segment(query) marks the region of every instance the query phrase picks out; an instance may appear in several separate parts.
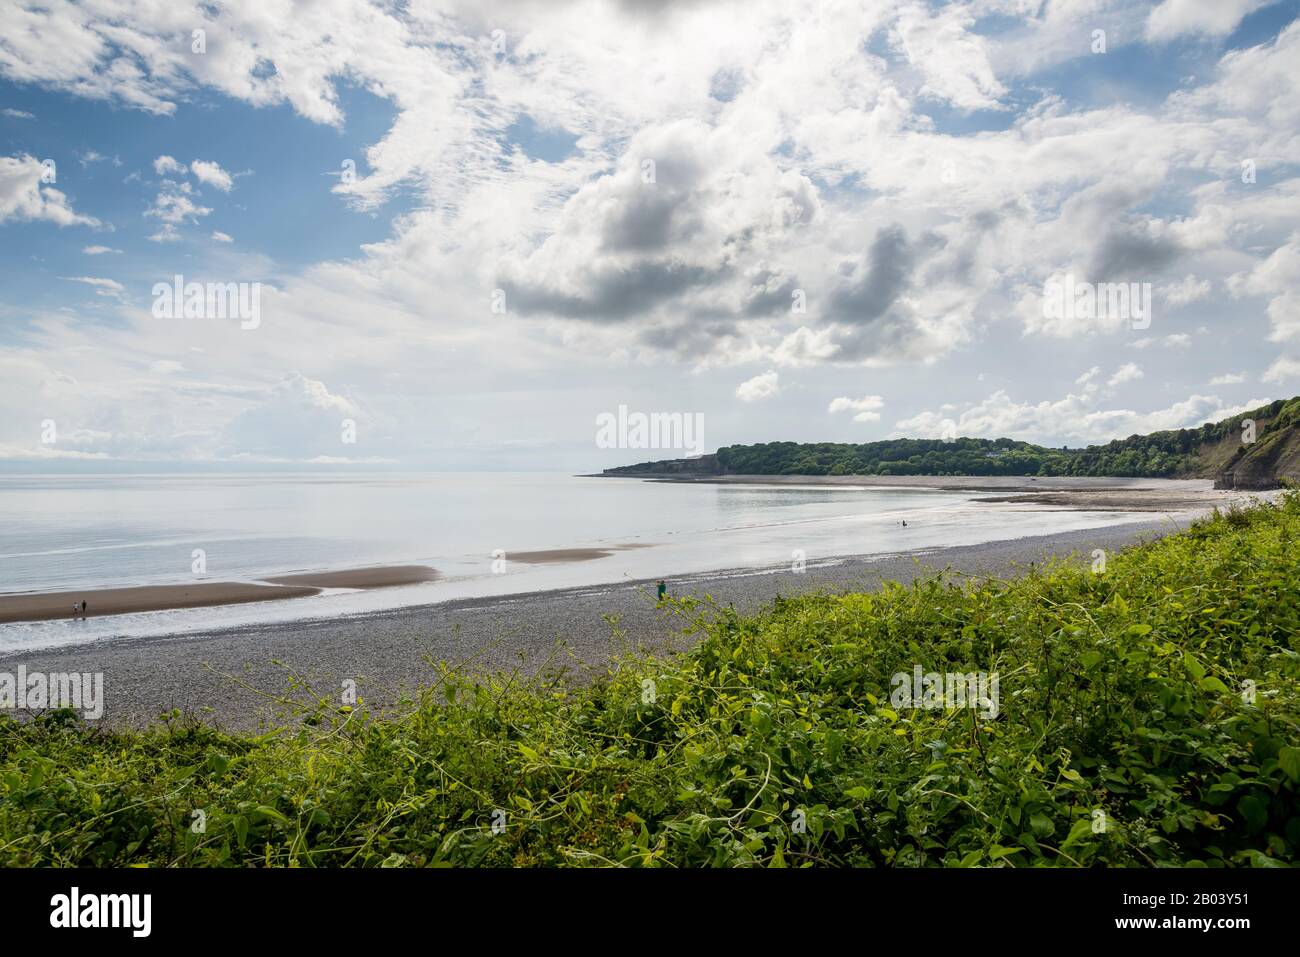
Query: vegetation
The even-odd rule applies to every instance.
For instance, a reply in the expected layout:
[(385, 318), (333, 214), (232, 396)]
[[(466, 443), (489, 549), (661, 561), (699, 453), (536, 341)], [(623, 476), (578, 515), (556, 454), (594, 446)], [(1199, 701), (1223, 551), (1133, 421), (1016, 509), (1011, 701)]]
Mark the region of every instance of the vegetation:
[[(58, 712), (27, 723), (0, 721), (0, 865), (478, 865), (803, 866), (1291, 865), (1300, 851), (1300, 494), (1290, 492), (1280, 503), (1216, 515), (1184, 533), (1110, 557), (1101, 573), (1067, 561), (1006, 581), (965, 583), (942, 577), (872, 593), (787, 599), (754, 618), (686, 600), (673, 607), (703, 638), (693, 651), (667, 660), (631, 656), (595, 685), (572, 688), (557, 679), (478, 679), (448, 671), (398, 716), (383, 718), (321, 702), (305, 723), (261, 737), (226, 734), (174, 717), (146, 733), (100, 731)], [(903, 710), (890, 702), (891, 675), (919, 666), (930, 672), (998, 672), (1001, 708), (992, 719), (973, 709)]]
[[(666, 473), (702, 473), (754, 475), (888, 475), (1216, 477), (1248, 455), (1269, 451), (1269, 466), (1281, 461), (1285, 468), (1268, 470), (1255, 485), (1275, 486), (1277, 474), (1290, 474), (1291, 460), (1282, 451), (1300, 449), (1300, 398), (1276, 401), (1264, 407), (1194, 429), (1158, 432), (1080, 449), (1050, 448), (1009, 439), (897, 439), (858, 444), (777, 442), (720, 447), (716, 456), (648, 463), (606, 470), (607, 474)], [(1258, 447), (1242, 443), (1242, 421), (1249, 418), (1256, 422)]]
[(1282, 401), (1200, 428), (1158, 432), (1080, 449), (1053, 449), (1008, 439), (892, 440), (855, 445), (836, 443), (803, 444), (786, 442), (720, 448), (716, 456), (723, 471), (736, 474), (879, 475), (1012, 475), (1172, 477), (1198, 473), (1202, 449), (1231, 438), (1234, 453), (1246, 447), (1240, 441), (1242, 419), (1253, 418), (1262, 425), (1262, 439), (1276, 418), (1278, 433), (1300, 421), (1300, 399)]

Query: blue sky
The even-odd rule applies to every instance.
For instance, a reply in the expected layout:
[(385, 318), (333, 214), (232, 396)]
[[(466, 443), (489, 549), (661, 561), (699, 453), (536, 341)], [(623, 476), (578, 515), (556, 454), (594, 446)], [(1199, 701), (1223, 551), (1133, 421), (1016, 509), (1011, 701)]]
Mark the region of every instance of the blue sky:
[[(282, 105), (259, 108), (208, 93), (169, 117), (155, 115), (8, 81), (0, 82), (0, 100), (9, 108), (29, 113), (38, 120), (0, 116), (6, 155), (27, 154), (55, 160), (58, 180), (76, 208), (112, 225), (114, 229), (85, 231), (83, 246), (64, 229), (38, 222), (8, 225), (6, 239), (30, 254), (2, 263), (4, 287), (15, 302), (44, 307), (71, 305), (68, 289), (57, 286), (49, 277), (85, 271), (84, 244), (121, 248), (127, 275), (147, 283), (181, 256), (202, 265), (216, 252), (210, 238), (212, 231), (241, 236), (241, 247), (270, 256), (283, 268), (298, 269), (319, 261), (353, 257), (362, 243), (382, 241), (390, 232), (393, 217), (413, 207), (410, 197), (397, 196), (373, 213), (360, 215), (331, 192), (344, 158), (352, 157), (364, 172), (364, 147), (382, 136), (394, 114), (386, 102), (352, 86), (342, 86), (340, 99), (348, 120), (340, 129), (311, 122)], [(160, 250), (146, 238), (157, 232), (157, 223), (143, 219), (163, 179), (152, 169), (155, 157), (175, 154), (181, 162), (199, 158), (216, 163), (236, 177), (238, 188), (227, 195), (210, 188), (200, 190), (215, 211), (182, 232), (181, 249)], [(317, 189), (305, 188), (304, 180), (315, 173)]]
[[(1073, 3), (997, 0), (815, 4), (711, 2), (642, 10), (624, 5), (452, 4), (433, 12), (334, 0), (289, 23), (258, 3), (170, 4), (110, 18), (63, 1), (12, 7), (0, 43), (0, 330), (0, 469), (321, 467), (595, 469), (679, 452), (598, 447), (594, 419), (618, 407), (704, 415), (706, 446), (777, 439), (863, 441), (898, 435), (968, 434), (1075, 445), (1202, 422), (1300, 391), (1299, 3), (1256, 0)], [(1048, 317), (1043, 294), (1065, 275), (1088, 283), (1149, 283), (1155, 304), (1149, 327), (1118, 316)], [(257, 323), (207, 316), (158, 318), (155, 285), (179, 273), (191, 282), (258, 286)], [(44, 160), (56, 163), (55, 182), (40, 179)]]

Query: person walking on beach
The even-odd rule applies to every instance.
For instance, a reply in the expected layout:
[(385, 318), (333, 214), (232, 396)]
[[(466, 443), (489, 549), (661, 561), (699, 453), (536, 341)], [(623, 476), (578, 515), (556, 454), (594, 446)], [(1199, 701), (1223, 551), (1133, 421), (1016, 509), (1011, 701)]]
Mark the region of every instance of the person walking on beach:
[(87, 613), (87, 603), (84, 599), (80, 604), (80, 611), (83, 616)]

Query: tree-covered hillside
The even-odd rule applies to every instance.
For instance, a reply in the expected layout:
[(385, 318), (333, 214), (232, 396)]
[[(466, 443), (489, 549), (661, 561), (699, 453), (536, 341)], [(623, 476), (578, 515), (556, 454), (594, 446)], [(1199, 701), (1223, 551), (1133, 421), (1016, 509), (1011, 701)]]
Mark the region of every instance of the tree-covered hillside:
[[(1081, 449), (1051, 448), (1005, 438), (897, 439), (857, 444), (776, 442), (721, 447), (715, 456), (647, 463), (607, 470), (605, 474), (784, 475), (896, 475), (1192, 477), (1219, 477), (1230, 469), (1244, 472), (1242, 465), (1268, 450), (1270, 463), (1282, 463), (1280, 468), (1256, 470), (1266, 482), (1288, 474), (1294, 451), (1300, 448), (1300, 399), (1282, 400), (1200, 428), (1165, 431), (1131, 437)], [(1242, 427), (1246, 419), (1254, 421), (1253, 435)]]

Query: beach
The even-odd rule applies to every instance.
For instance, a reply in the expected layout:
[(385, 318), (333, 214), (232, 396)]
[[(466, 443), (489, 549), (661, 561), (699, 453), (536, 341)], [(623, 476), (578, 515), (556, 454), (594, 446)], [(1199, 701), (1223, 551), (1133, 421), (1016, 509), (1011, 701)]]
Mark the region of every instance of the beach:
[[(340, 705), (344, 682), (354, 682), (361, 702), (380, 711), (436, 680), (436, 663), (445, 662), (475, 673), (513, 673), (522, 679), (544, 670), (563, 671), (573, 681), (589, 680), (623, 652), (635, 649), (661, 653), (687, 648), (694, 639), (681, 633), (685, 620), (655, 600), (655, 581), (642, 581), (417, 606), (349, 617), (282, 622), (173, 637), (122, 639), (0, 656), (0, 671), (103, 673), (106, 698), (102, 726), (143, 726), (172, 710), (227, 729), (253, 730), (294, 722), (314, 694)], [(1090, 561), (1094, 548), (1111, 551), (1185, 527), (1187, 521), (1155, 516), (1149, 521), (911, 553), (844, 558), (808, 566), (801, 574), (788, 567), (706, 573), (668, 581), (670, 596), (710, 596), (719, 604), (752, 613), (778, 597), (818, 591), (870, 590), (886, 580), (907, 581), (947, 569), (955, 579), (1001, 577), (1023, 573), (1033, 563), (1074, 554), (1079, 561)]]
[[(969, 477), (824, 477), (747, 477), (687, 481), (694, 490), (654, 481), (542, 483), (571, 496), (571, 508), (548, 520), (544, 537), (584, 534), (576, 517), (604, 495), (608, 514), (628, 523), (655, 521), (660, 531), (591, 544), (493, 551), (487, 538), (454, 576), (455, 562), (398, 563), (250, 575), (242, 579), (76, 589), (0, 595), (0, 620), (12, 639), (0, 649), (0, 672), (103, 673), (106, 698), (102, 724), (141, 727), (174, 710), (225, 728), (247, 730), (294, 722), (314, 696), (341, 705), (343, 688), (354, 686), (363, 704), (383, 711), (434, 680), (441, 662), (479, 674), (561, 672), (572, 681), (589, 681), (625, 651), (671, 652), (689, 646), (682, 617), (654, 596), (664, 568), (669, 596), (707, 598), (742, 612), (756, 612), (779, 595), (864, 590), (945, 570), (957, 578), (1008, 577), (1053, 557), (1091, 561), (1095, 549), (1113, 550), (1185, 527), (1199, 514), (1247, 501), (1248, 495), (1213, 490), (1207, 481)], [(630, 501), (647, 505), (628, 519), (610, 509)], [(532, 485), (509, 485), (512, 501), (523, 501)], [(412, 483), (387, 483), (386, 494), (399, 495)], [(84, 600), (88, 610), (73, 616), (72, 604)], [(498, 561), (516, 571), (496, 575)]]

